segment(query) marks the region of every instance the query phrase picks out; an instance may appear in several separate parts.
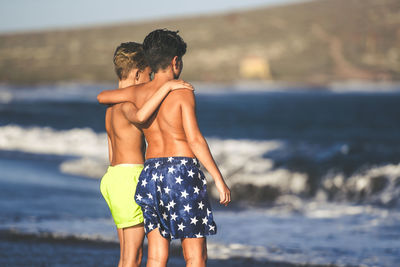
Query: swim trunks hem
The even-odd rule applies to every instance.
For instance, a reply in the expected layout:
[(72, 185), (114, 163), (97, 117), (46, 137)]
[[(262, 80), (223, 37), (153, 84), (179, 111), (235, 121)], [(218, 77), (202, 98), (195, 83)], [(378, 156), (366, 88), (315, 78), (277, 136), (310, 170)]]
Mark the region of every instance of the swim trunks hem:
[(145, 233), (146, 237), (149, 236), (147, 235), (153, 231), (158, 229), (161, 236), (166, 239), (173, 240), (185, 238), (206, 238), (208, 236), (215, 235), (217, 234), (216, 230), (214, 233), (202, 233), (201, 236), (196, 236), (196, 234), (192, 234), (191, 236), (177, 236), (169, 237), (167, 238), (162, 235), (161, 230), (162, 232), (161, 228), (154, 228), (149, 232)]
[(143, 223), (144, 219), (142, 218), (144, 217), (140, 218), (136, 220), (128, 222), (117, 224), (116, 225), (118, 229), (126, 228), (138, 225), (142, 223)]

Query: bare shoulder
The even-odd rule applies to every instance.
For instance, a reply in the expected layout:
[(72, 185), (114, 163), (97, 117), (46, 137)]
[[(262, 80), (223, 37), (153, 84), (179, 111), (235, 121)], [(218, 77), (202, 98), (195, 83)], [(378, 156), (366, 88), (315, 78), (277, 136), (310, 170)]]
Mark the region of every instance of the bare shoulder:
[(171, 92), (169, 94), (167, 98), (168, 99), (173, 101), (177, 101), (181, 104), (189, 104), (193, 105), (195, 102), (195, 96), (193, 91), (188, 89), (179, 89)]

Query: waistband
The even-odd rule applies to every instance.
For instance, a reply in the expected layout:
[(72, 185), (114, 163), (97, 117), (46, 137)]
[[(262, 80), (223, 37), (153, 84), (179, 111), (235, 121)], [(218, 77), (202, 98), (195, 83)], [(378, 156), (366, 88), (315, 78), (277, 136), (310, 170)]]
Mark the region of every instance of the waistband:
[(112, 166), (111, 165), (107, 168), (110, 169), (127, 168), (143, 168), (144, 166), (144, 164), (136, 164), (122, 163), (124, 164), (119, 164)]
[(146, 159), (145, 164), (143, 165), (156, 164), (157, 162), (161, 165), (170, 164), (183, 164), (194, 165), (198, 167), (200, 166), (199, 162), (196, 158), (186, 157), (161, 157), (157, 158), (152, 158)]

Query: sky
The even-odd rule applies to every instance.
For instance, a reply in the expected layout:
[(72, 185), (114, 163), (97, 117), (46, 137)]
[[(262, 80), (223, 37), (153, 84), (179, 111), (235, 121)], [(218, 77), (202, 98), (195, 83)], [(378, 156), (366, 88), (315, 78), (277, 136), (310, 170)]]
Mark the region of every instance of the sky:
[(200, 14), (215, 13), (235, 10), (256, 8), (260, 6), (284, 4), (292, 2), (299, 2), (303, 0), (204, 0), (200, 1), (188, 0), (149, 0), (145, 1), (125, 0), (5, 0), (0, 2), (0, 33), (22, 32), (60, 28), (66, 28), (104, 24), (158, 19), (179, 16), (188, 16)]

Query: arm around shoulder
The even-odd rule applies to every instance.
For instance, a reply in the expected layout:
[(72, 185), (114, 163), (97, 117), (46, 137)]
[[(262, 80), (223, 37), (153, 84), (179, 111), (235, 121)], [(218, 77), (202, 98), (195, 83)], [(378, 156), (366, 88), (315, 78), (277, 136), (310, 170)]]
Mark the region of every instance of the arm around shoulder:
[(105, 90), (98, 94), (97, 99), (100, 104), (115, 104), (130, 101), (134, 101), (134, 97), (133, 92), (135, 85), (129, 87), (118, 89), (109, 90)]

